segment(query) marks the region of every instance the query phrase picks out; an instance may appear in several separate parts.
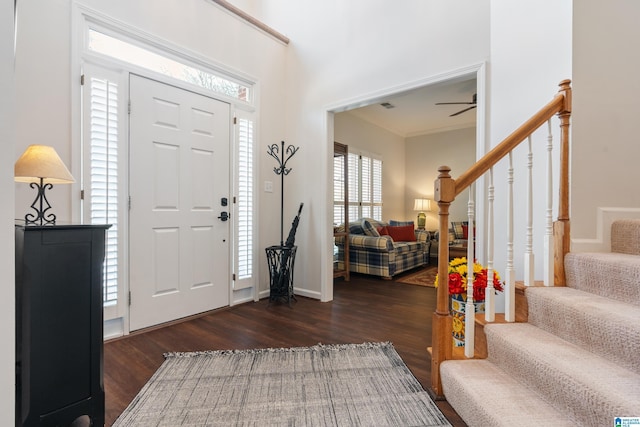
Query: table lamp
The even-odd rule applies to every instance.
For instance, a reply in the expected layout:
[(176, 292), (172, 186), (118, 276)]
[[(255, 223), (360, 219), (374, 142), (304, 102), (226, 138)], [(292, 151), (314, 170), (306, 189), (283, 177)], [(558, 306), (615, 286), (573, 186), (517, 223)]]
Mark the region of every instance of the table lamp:
[(56, 215), (47, 212), (51, 207), (46, 197), (45, 191), (52, 188), (54, 184), (69, 184), (74, 182), (74, 178), (60, 158), (53, 147), (42, 145), (30, 145), (16, 162), (14, 166), (14, 179), (18, 182), (26, 182), (30, 183), (30, 187), (37, 189), (37, 195), (30, 207), (36, 211), (36, 214), (30, 213), (25, 214), (25, 223), (37, 225), (54, 225), (56, 220)]
[(419, 212), (417, 218), (417, 229), (425, 229), (426, 223), (426, 216), (425, 211), (431, 211), (431, 206), (430, 199), (420, 198), (415, 199), (414, 210)]

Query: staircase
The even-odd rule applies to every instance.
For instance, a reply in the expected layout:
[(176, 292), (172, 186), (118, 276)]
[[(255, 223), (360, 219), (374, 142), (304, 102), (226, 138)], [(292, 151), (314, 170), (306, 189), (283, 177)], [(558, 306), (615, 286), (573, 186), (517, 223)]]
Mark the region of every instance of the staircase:
[(615, 417), (640, 417), (640, 220), (618, 220), (611, 227), (611, 253), (568, 253), (565, 258), (566, 287), (528, 287), (525, 291), (528, 314), (528, 323), (493, 323), (484, 326), (488, 355), (487, 359), (449, 360), (442, 362), (440, 372), (445, 398), (469, 426), (550, 426), (554, 425), (589, 426), (613, 426)]

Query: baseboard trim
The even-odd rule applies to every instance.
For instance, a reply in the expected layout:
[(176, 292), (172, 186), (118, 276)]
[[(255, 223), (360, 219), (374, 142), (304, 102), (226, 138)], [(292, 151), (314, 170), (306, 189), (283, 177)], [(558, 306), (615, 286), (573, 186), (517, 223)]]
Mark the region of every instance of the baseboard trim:
[(614, 221), (620, 219), (640, 219), (640, 208), (603, 207), (597, 208), (596, 229), (596, 237), (593, 239), (572, 239), (571, 244), (571, 252), (611, 252), (611, 226)]
[[(307, 289), (295, 288), (294, 286), (294, 295), (306, 297), (319, 300), (321, 299), (321, 294), (317, 291), (311, 291)], [(260, 299), (269, 298), (270, 293), (268, 289), (260, 291), (259, 296)]]

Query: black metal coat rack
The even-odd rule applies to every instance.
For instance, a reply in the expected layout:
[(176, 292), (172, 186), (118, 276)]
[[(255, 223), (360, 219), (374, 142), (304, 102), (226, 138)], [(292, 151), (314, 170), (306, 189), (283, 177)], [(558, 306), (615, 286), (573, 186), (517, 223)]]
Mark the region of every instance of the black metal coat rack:
[(289, 174), (293, 168), (286, 168), (287, 163), (295, 154), (300, 149), (291, 145), (287, 146), (285, 151), (285, 142), (281, 141), (281, 148), (275, 143), (268, 147), (268, 154), (277, 160), (278, 166), (273, 168), (276, 174), (281, 176), (281, 217), (280, 240), (280, 246), (284, 246), (283, 229), (283, 220), (284, 198), (284, 176)]

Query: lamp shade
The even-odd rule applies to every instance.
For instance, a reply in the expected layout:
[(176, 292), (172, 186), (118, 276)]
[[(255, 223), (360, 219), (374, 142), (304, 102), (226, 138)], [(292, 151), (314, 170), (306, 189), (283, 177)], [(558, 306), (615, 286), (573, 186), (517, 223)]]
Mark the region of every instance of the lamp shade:
[(430, 211), (431, 209), (431, 201), (430, 199), (418, 198), (419, 199), (415, 199), (414, 208), (415, 211), (421, 211), (419, 212)]
[(16, 162), (14, 166), (14, 179), (18, 182), (33, 182), (42, 179), (44, 183), (59, 184), (69, 184), (74, 182), (74, 178), (60, 158), (53, 147), (42, 145), (30, 145)]

